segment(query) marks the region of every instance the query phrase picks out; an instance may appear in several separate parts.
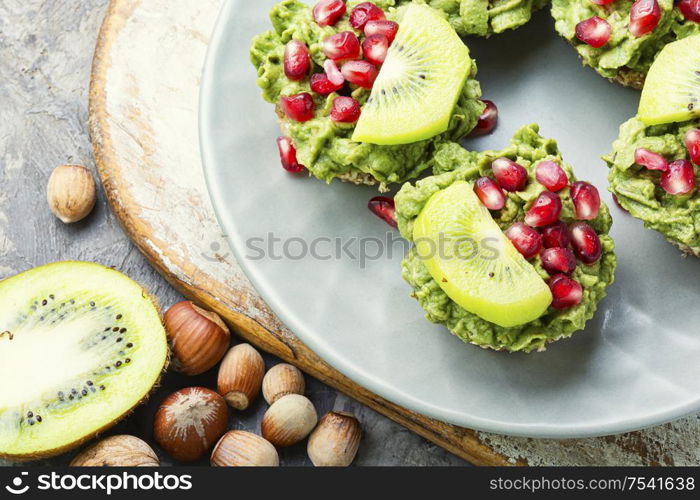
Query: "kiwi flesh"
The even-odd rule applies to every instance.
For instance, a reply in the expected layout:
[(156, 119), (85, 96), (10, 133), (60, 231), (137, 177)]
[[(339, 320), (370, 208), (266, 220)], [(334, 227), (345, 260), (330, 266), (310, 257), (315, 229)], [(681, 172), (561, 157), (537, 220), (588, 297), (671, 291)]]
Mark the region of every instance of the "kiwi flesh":
[(158, 308), (141, 286), (117, 271), (93, 263), (61, 262), (36, 268), (0, 282), (0, 457), (15, 460), (31, 460), (56, 455), (81, 444), (118, 421), (144, 400), (158, 381), (167, 363), (168, 355), (167, 339)]

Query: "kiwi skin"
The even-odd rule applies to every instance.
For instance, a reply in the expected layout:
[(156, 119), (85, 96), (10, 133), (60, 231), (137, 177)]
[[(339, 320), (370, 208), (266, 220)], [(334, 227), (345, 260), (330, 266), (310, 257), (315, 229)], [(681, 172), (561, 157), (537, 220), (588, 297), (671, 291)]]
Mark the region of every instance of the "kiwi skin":
[[(0, 459), (21, 463), (50, 458), (70, 451), (95, 438), (132, 414), (136, 408), (148, 400), (158, 387), (160, 387), (160, 383), (170, 364), (172, 353), (168, 347), (165, 363), (161, 370), (161, 374), (154, 384), (149, 392), (129, 409), (96, 431), (86, 435), (75, 441), (57, 448), (49, 449), (36, 453), (20, 455), (11, 455), (0, 453)], [(161, 322), (164, 328), (163, 316), (159, 302), (139, 281), (133, 280), (141, 287), (142, 297), (148, 299), (157, 311)], [(37, 267), (36, 269), (47, 268), (56, 264), (85, 264), (85, 262), (77, 261), (63, 261)], [(120, 272), (112, 267), (103, 266), (92, 262), (93, 265), (106, 268), (115, 272)]]

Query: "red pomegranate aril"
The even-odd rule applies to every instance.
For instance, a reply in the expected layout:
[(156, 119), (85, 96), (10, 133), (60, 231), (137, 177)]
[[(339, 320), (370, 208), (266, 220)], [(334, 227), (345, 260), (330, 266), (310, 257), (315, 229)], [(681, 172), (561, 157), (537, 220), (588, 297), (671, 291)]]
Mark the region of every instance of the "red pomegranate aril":
[(555, 192), (559, 191), (568, 185), (568, 176), (561, 166), (555, 162), (551, 161), (541, 161), (536, 168), (536, 177), (537, 181), (549, 190)]
[(662, 13), (657, 0), (636, 0), (632, 6), (630, 12), (630, 18), (629, 31), (636, 37), (641, 37), (653, 31), (657, 26), (661, 19)]
[(568, 226), (563, 221), (560, 221), (545, 227), (542, 230), (544, 248), (567, 248), (570, 242)]
[(660, 181), (661, 187), (668, 193), (672, 195), (684, 195), (690, 193), (695, 187), (695, 175), (693, 165), (687, 160), (679, 160), (670, 164), (668, 170), (662, 173)]
[(291, 40), (287, 45), (285, 49), (284, 62), (284, 71), (287, 78), (293, 81), (300, 81), (305, 77), (310, 67), (310, 60), (309, 51), (306, 45), (299, 41), (295, 40)]
[(339, 96), (334, 99), (330, 116), (334, 122), (347, 123), (354, 123), (358, 121), (361, 113), (360, 103), (351, 97)]
[(553, 297), (552, 307), (559, 310), (571, 308), (580, 304), (583, 296), (583, 287), (576, 281), (563, 274), (559, 274), (549, 279), (548, 283)]
[(562, 210), (562, 203), (559, 195), (550, 191), (543, 191), (535, 201), (525, 217), (525, 223), (533, 227), (541, 227), (551, 225), (558, 221)]
[(316, 93), (321, 95), (326, 96), (341, 89), (344, 85), (336, 85), (332, 83), (329, 79), (326, 74), (320, 73), (311, 75), (310, 82), (311, 90)]
[(363, 2), (354, 7), (351, 13), (349, 21), (351, 26), (356, 29), (362, 31), (368, 21), (379, 20), (385, 19), (385, 14), (383, 10), (373, 3), (369, 2)]
[(325, 73), (331, 83), (340, 87), (345, 83), (345, 79), (342, 74), (336, 62), (331, 59), (327, 59), (324, 63), (324, 67)]
[(470, 137), (476, 137), (486, 135), (491, 133), (496, 127), (498, 123), (498, 108), (491, 100), (483, 100), (483, 102), (486, 106), (479, 119), (475, 129), (471, 132)]
[(700, 0), (681, 0), (678, 3), (678, 7), (681, 12), (686, 19), (693, 22), (700, 23)]
[(376, 66), (366, 61), (349, 61), (343, 65), (341, 71), (345, 79), (349, 82), (363, 88), (371, 89), (379, 73)]
[(594, 186), (586, 182), (579, 181), (572, 184), (570, 191), (571, 196), (574, 206), (576, 218), (580, 220), (593, 220), (598, 216), (601, 204), (601, 201), (598, 189)]
[(317, 3), (313, 9), (313, 17), (317, 24), (322, 27), (334, 25), (346, 12), (346, 5), (344, 0), (322, 0)]
[(612, 3), (617, 0), (589, 0), (593, 3), (597, 5), (607, 5)]
[(526, 186), (528, 178), (528, 174), (526, 169), (508, 158), (503, 157), (497, 159), (492, 162), (492, 168), (495, 177), (500, 186), (507, 191), (513, 192), (522, 191)]
[(685, 138), (685, 144), (689, 152), (691, 161), (695, 164), (700, 166), (700, 129), (691, 129), (686, 133)]
[(589, 265), (593, 264), (599, 260), (602, 254), (602, 247), (599, 236), (591, 226), (584, 222), (576, 222), (570, 226), (569, 231), (572, 245), (576, 254), (583, 263)]
[(395, 228), (398, 227), (395, 215), (395, 203), (393, 199), (379, 196), (371, 199), (368, 204), (368, 208), (378, 217), (385, 221), (391, 226)]
[(544, 269), (551, 275), (561, 273), (569, 275), (576, 269), (577, 262), (576, 257), (573, 251), (567, 248), (554, 247), (556, 248), (547, 248), (541, 253), (540, 258)]
[(355, 34), (349, 31), (345, 31), (330, 36), (323, 40), (322, 45), (322, 49), (326, 56), (335, 61), (339, 62), (358, 59), (361, 53), (361, 48), (359, 40)]
[(280, 101), (280, 105), (285, 114), (292, 119), (299, 122), (305, 122), (311, 120), (314, 116), (314, 102), (312, 96), (308, 93), (304, 92), (299, 94), (287, 97), (283, 96)]
[(489, 177), (481, 177), (475, 183), (475, 192), (484, 206), (490, 210), (501, 210), (505, 205), (505, 196), (500, 186)]
[(378, 66), (382, 65), (386, 58), (390, 44), (386, 36), (379, 34), (375, 35), (372, 35), (368, 37), (363, 41), (362, 46), (364, 57), (369, 62)]
[(636, 148), (634, 158), (637, 164), (651, 170), (657, 170), (664, 171), (668, 169), (668, 161), (661, 155), (644, 148)]
[(303, 171), (305, 167), (299, 164), (297, 158), (296, 150), (291, 139), (288, 137), (279, 137), (277, 141), (281, 162), (284, 169), (292, 173), (299, 173)]
[(610, 39), (612, 30), (610, 24), (605, 20), (597, 16), (595, 16), (578, 23), (575, 29), (576, 37), (581, 41), (595, 48), (599, 48), (605, 45)]
[(387, 20), (372, 20), (367, 22), (364, 29), (364, 34), (369, 37), (373, 35), (380, 34), (385, 35), (391, 44), (394, 40), (399, 29), (399, 26), (396, 22)]
[(530, 259), (538, 254), (542, 249), (542, 235), (534, 229), (523, 223), (517, 222), (510, 226), (504, 233), (509, 239), (515, 247), (526, 259)]

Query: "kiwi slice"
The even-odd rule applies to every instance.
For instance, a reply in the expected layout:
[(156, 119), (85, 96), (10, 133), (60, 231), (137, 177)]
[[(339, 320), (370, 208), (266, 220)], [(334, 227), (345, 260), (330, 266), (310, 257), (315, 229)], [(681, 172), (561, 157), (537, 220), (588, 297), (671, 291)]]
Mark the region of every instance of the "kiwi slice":
[(639, 119), (648, 126), (685, 121), (700, 117), (700, 35), (696, 35), (669, 44), (663, 49), (651, 67), (644, 86), (640, 103), (638, 114)]
[(525, 324), (538, 318), (545, 313), (552, 301), (550, 289), (531, 264), (516, 250), (475, 194), (472, 183), (459, 181), (432, 196), (418, 217), (414, 227), (414, 239), (417, 251), (431, 275), (447, 295), (460, 306), (488, 321), (503, 327), (512, 327)]
[(431, 138), (444, 132), (448, 129), (452, 114), (473, 65), (469, 51), (447, 20), (435, 10), (422, 4), (411, 4), (404, 13), (396, 38), (392, 44), (353, 134), (352, 141), (386, 145), (408, 144)]
[(168, 352), (166, 336), (157, 307), (138, 284), (117, 271), (93, 263), (65, 262), (39, 267), (0, 282), (0, 438), (0, 457), (24, 460), (52, 456), (78, 445), (120, 420), (145, 398), (156, 383), (167, 362)]

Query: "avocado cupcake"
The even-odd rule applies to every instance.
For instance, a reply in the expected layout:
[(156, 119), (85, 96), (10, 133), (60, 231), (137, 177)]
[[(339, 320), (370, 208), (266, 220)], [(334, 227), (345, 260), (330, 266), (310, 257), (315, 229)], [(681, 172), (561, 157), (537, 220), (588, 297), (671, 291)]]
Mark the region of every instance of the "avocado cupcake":
[(666, 44), (700, 32), (700, 3), (694, 0), (635, 0), (552, 0), (552, 14), (556, 21), (556, 30), (575, 47), (585, 64), (593, 68), (604, 77), (634, 88), (642, 88), (647, 72), (657, 55)]
[(518, 130), (509, 147), (501, 151), (471, 152), (454, 143), (441, 143), (432, 162), (435, 175), (404, 186), (396, 197), (396, 216), (401, 234), (414, 245), (402, 264), (404, 279), (413, 287), (413, 295), (424, 309), (428, 320), (443, 325), (463, 341), (494, 350), (533, 352), (545, 350), (548, 344), (584, 328), (613, 281), (616, 264), (613, 241), (608, 234), (612, 223), (609, 211), (593, 185), (577, 181), (570, 166), (563, 161), (555, 140), (541, 138), (537, 124)]
[(474, 129), (486, 105), (480, 100), (481, 88), (475, 77), (478, 70), (467, 49), (442, 13), (419, 2), (381, 9), (376, 4), (323, 0), (311, 7), (297, 0), (284, 0), (272, 9), (270, 16), (274, 29), (254, 38), (250, 53), (264, 99), (275, 105), (284, 136), (277, 140), (283, 167), (290, 171), (299, 172), (307, 168), (310, 174), (329, 183), (335, 178), (358, 184), (377, 185), (384, 191), (387, 184), (404, 182), (419, 175), (426, 167), (437, 146), (443, 142), (459, 140)]

